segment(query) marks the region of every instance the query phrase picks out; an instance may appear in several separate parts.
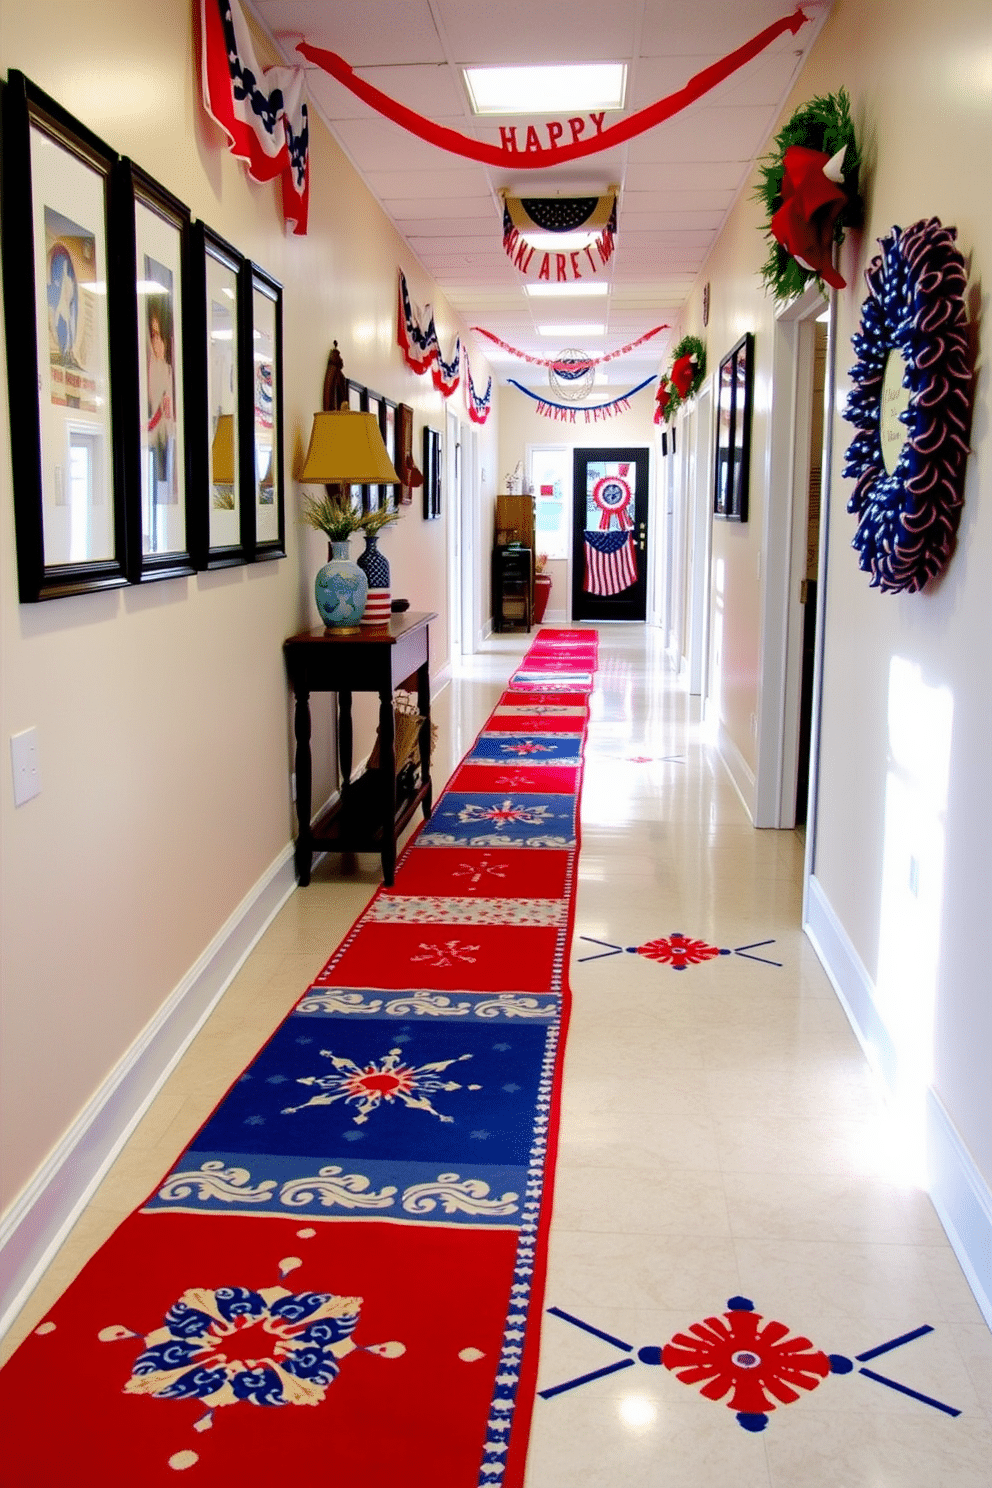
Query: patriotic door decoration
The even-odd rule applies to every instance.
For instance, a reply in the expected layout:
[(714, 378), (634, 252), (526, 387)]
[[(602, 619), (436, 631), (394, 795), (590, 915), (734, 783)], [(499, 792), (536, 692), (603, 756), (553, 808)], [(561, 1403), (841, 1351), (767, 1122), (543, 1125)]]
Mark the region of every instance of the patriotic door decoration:
[(638, 577), (633, 535), (632, 509), (637, 472), (630, 462), (590, 462), (587, 468), (586, 516), (584, 537), (585, 555), (584, 592), (601, 597), (613, 596), (633, 586)]
[(227, 135), (231, 152), (245, 163), (251, 179), (261, 182), (282, 178), (284, 215), (299, 236), (307, 232), (309, 189), (309, 139), (304, 68), (262, 67), (256, 59), (248, 26), (237, 0), (200, 0), (203, 107)]

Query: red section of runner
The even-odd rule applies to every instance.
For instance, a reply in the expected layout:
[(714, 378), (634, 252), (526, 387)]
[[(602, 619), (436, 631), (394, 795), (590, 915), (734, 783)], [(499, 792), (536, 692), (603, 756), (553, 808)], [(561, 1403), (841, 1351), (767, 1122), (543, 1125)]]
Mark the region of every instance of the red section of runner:
[[(305, 1223), (279, 1217), (232, 1224), (227, 1216), (138, 1213), (124, 1222), (44, 1320), (55, 1329), (30, 1336), (3, 1372), (5, 1429), (3, 1481), (13, 1488), (125, 1483), (143, 1488), (187, 1482), (206, 1488), (254, 1488), (262, 1484), (331, 1482), (338, 1488), (402, 1483), (405, 1488), (476, 1488), (517, 1245), (515, 1232), (339, 1222)], [(147, 1336), (162, 1326), (166, 1313), (190, 1288), (218, 1289), (226, 1286), (326, 1292), (362, 1299), (354, 1350), (340, 1360), (340, 1371), (316, 1406), (263, 1406), (244, 1400), (215, 1409), (209, 1430), (193, 1429), (208, 1413), (199, 1400), (167, 1400), (123, 1392)], [(243, 1349), (269, 1356), (274, 1340), (253, 1330)], [(188, 1478), (179, 1479), (169, 1459), (190, 1451), (197, 1454)], [(365, 1350), (393, 1341), (405, 1351), (392, 1359)], [(135, 1335), (103, 1342), (98, 1334), (115, 1325)], [(280, 1280), (280, 1261), (291, 1256), (302, 1263)], [(402, 1265), (397, 1265), (397, 1236), (402, 1233)]]
[(567, 851), (544, 850), (540, 852), (517, 848), (497, 849), (432, 848), (407, 852), (400, 865), (391, 893), (424, 896), (518, 897), (561, 898), (565, 895), (571, 854)]
[(558, 734), (583, 734), (586, 724), (586, 719), (578, 715), (546, 714), (498, 714), (490, 718), (484, 728), (483, 733), (505, 732), (527, 734), (538, 732)]
[(572, 794), (578, 787), (579, 771), (577, 767), (548, 765), (532, 766), (515, 766), (500, 762), (463, 765), (452, 778), (447, 788), (460, 792), (484, 792), (505, 790), (530, 793), (553, 793)]
[(504, 692), (499, 699), (499, 705), (520, 706), (524, 704), (531, 706), (556, 705), (579, 705), (588, 706), (589, 698), (588, 693), (577, 691), (561, 691), (524, 688), (520, 687)]
[(412, 989), (533, 992), (547, 991), (552, 985), (554, 957), (558, 935), (557, 930), (532, 927), (422, 923), (418, 925), (370, 923), (359, 926), (317, 976), (314, 984), (373, 989)]

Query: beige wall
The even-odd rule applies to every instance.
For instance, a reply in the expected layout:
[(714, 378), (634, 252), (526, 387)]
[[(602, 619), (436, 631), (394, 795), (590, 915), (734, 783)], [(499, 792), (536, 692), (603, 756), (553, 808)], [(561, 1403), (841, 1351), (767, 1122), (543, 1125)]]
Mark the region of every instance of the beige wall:
[[(987, 352), (979, 344), (972, 438), (957, 551), (942, 580), (924, 595), (888, 596), (871, 589), (850, 547), (855, 521), (845, 510), (853, 486), (841, 473), (852, 428), (835, 419), (825, 633), (820, 785), (814, 873), (836, 922), (870, 982), (871, 1013), (894, 1051), (896, 1081), (927, 1085), (938, 1097), (986, 1183), (992, 1180), (992, 1084), (988, 1077), (992, 1008), (984, 929), (989, 909), (988, 843), (992, 838), (987, 762), (991, 659), (987, 577), (992, 569), (992, 448)], [(838, 333), (835, 356), (839, 408), (846, 396), (864, 288), (862, 274), (881, 234), (933, 215), (955, 228), (972, 277), (967, 303), (976, 329), (988, 318), (987, 267), (992, 258), (989, 167), (992, 152), (992, 29), (986, 0), (952, 0), (937, 12), (923, 0), (836, 0), (782, 118), (812, 96), (847, 87), (864, 156), (865, 227), (847, 237), (840, 266), (849, 286), (838, 294)], [(774, 310), (757, 277), (765, 252), (750, 181), (744, 189), (691, 297), (686, 329), (705, 335), (711, 367), (745, 329), (756, 335), (757, 366), (750, 523), (744, 529), (714, 523), (714, 562), (723, 565), (727, 619), (717, 707), (730, 738), (753, 767), (755, 754), (746, 721), (757, 706), (761, 585), (756, 564), (765, 515)], [(704, 334), (700, 314), (702, 284), (711, 281), (712, 320)], [(916, 863), (917, 892), (910, 890), (911, 859)]]
[[(201, 108), (190, 0), (103, 0), (39, 7), (3, 0), (0, 10), (0, 66), (19, 69), (120, 152), (131, 157), (285, 286), (284, 331), (288, 556), (285, 560), (32, 606), (18, 605), (7, 399), (0, 420), (0, 485), (2, 739), (32, 725), (38, 730), (42, 794), (15, 811), (8, 776), (2, 787), (2, 1125), (5, 1151), (1, 1205), (9, 1202), (291, 838), (289, 707), (281, 651), (283, 637), (317, 623), (311, 584), (326, 551), (322, 539), (298, 523), (299, 491), (291, 477), (320, 399), (327, 352), (337, 338), (350, 376), (415, 409), (415, 451), (425, 421), (444, 431), (444, 400), (403, 365), (396, 343), (396, 273), (403, 266), (416, 301), (432, 301), (446, 353), (460, 327), (319, 122), (312, 117), (311, 231), (305, 239), (284, 233), (276, 187), (252, 185)], [(432, 628), (432, 669), (447, 664), (447, 519), (426, 524), (416, 503), (384, 538), (395, 593), (440, 616)], [(325, 698), (315, 710), (315, 759), (327, 759), (330, 709)], [(491, 469), (495, 466), (495, 421), (481, 433)], [(318, 802), (334, 785), (326, 763), (314, 783)], [(359, 758), (371, 743), (367, 725), (355, 741)], [(483, 383), (488, 371), (479, 355), (474, 376)]]

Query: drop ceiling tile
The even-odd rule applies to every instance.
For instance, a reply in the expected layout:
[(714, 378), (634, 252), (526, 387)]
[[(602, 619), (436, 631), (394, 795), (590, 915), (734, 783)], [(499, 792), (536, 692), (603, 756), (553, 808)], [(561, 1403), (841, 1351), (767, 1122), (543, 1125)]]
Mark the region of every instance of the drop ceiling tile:
[[(396, 101), (432, 119), (444, 119), (450, 127), (463, 128), (465, 124), (465, 102), (459, 76), (446, 63), (434, 63), (411, 66), (355, 68), (357, 75)], [(382, 118), (377, 110), (366, 104), (340, 82), (308, 63), (306, 67), (308, 88), (324, 117), (332, 122), (347, 118)]]
[(252, 7), (277, 40), (283, 35), (303, 37), (312, 44), (339, 53), (352, 67), (445, 61), (444, 51), (433, 20), (429, 0), (377, 0), (373, 12), (367, 0), (335, 0), (330, 4), (315, 4), (310, 0), (253, 0)]
[[(779, 106), (788, 91), (799, 61), (792, 47), (783, 52), (764, 52), (705, 94), (699, 101), (708, 105), (725, 105), (734, 104)], [(636, 63), (628, 105), (631, 110), (644, 108), (684, 87), (695, 75), (718, 60), (720, 55), (715, 49), (700, 55), (641, 56)]]
[[(748, 4), (728, 5), (725, 0), (693, 0), (692, 5), (675, 5), (666, 0), (646, 0), (640, 50), (646, 55), (697, 55), (701, 50), (700, 41), (704, 36), (706, 46), (713, 48), (716, 56), (723, 56), (743, 45), (765, 28), (780, 19), (786, 11), (780, 0), (748, 0)], [(803, 27), (795, 39), (789, 33), (776, 44), (804, 45), (811, 27)]]
[(485, 186), (484, 178), (477, 168), (456, 162), (446, 169), (442, 165), (414, 174), (401, 169), (389, 168), (374, 169), (364, 173), (364, 178), (370, 190), (384, 203), (398, 198), (409, 199), (412, 187), (421, 199), (433, 198), (451, 201), (466, 197), (478, 197)]
[(501, 0), (493, 5), (465, 4), (460, 0), (436, 0), (439, 21), (453, 59), (460, 63), (538, 65), (545, 63), (586, 60), (625, 60), (632, 51), (643, 0), (613, 0), (607, 7), (592, 0), (570, 0), (566, 7), (557, 0)]
[(419, 200), (386, 200), (383, 204), (391, 217), (408, 236), (437, 237), (468, 232), (486, 231), (491, 227), (496, 234), (501, 231), (500, 221), (490, 198), (478, 198), (471, 202), (464, 199), (460, 200), (461, 216), (448, 215), (452, 210), (451, 200), (442, 200), (435, 203)]
[(388, 167), (394, 170), (431, 172), (437, 168), (439, 160), (451, 160), (451, 156), (384, 119), (343, 119), (334, 123), (334, 130), (342, 145), (363, 175)]
[(762, 105), (750, 107), (738, 106), (710, 107), (698, 103), (691, 109), (632, 141), (628, 150), (629, 166), (647, 163), (661, 163), (674, 159), (682, 163), (732, 161), (749, 162), (763, 145), (775, 121), (775, 109)]

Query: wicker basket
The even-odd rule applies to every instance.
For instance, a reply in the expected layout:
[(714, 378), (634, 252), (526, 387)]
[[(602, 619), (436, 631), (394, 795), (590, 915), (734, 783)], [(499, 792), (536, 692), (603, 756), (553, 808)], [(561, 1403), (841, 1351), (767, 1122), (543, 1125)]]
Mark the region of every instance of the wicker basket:
[[(415, 698), (410, 694), (398, 691), (393, 698), (395, 771), (398, 776), (407, 764), (413, 760), (418, 748), (421, 727), (425, 720), (418, 710)], [(368, 761), (368, 769), (379, 769), (379, 737), (378, 733)], [(432, 759), (436, 743), (437, 727), (431, 724), (430, 752)], [(419, 764), (419, 756), (415, 762)]]

